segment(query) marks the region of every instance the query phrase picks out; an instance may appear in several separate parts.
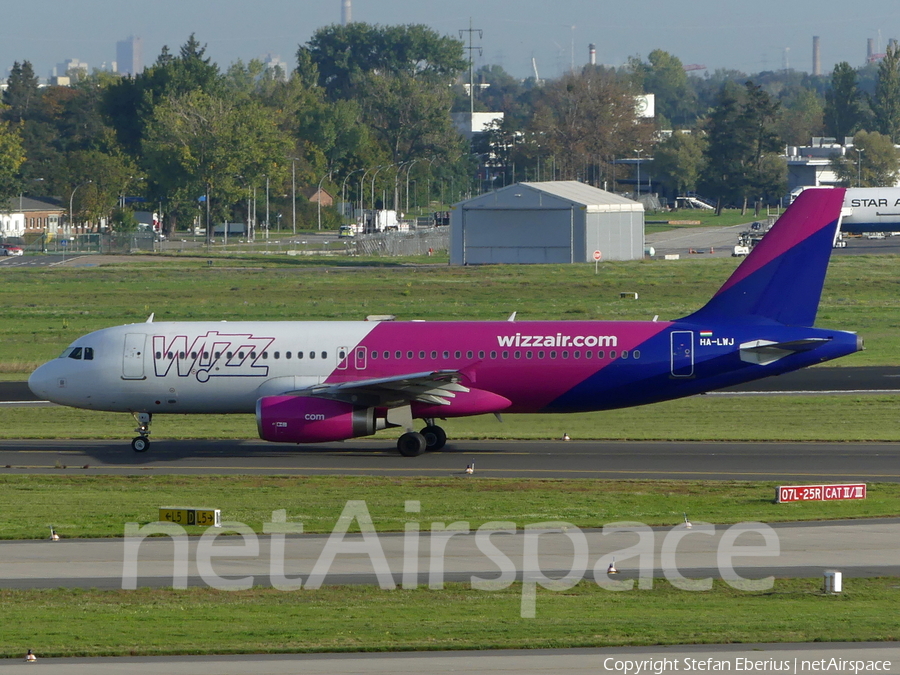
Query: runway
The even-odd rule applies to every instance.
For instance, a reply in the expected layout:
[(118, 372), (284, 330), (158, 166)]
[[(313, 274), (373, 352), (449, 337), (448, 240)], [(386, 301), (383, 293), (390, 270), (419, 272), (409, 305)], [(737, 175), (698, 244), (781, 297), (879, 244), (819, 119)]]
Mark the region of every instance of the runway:
[[(193, 675), (199, 672), (220, 675), (283, 675), (299, 673), (306, 675), (339, 675), (351, 673), (359, 675), (478, 673), (482, 675), (596, 675), (601, 672), (622, 675), (625, 661), (667, 663), (668, 667), (657, 671), (651, 668), (641, 673), (664, 673), (720, 670), (728, 672), (743, 671), (758, 675), (827, 672), (837, 675), (848, 675), (854, 671), (847, 668), (825, 667), (833, 662), (877, 662), (880, 675), (900, 675), (900, 649), (893, 643), (862, 643), (766, 644), (625, 647), (594, 649), (498, 650), (377, 654), (343, 654), (259, 655), (41, 659), (27, 668), (30, 675), (95, 675), (99, 674), (128, 675)], [(0, 660), (0, 674), (20, 672), (23, 664), (20, 660)], [(822, 661), (816, 669), (803, 665)]]
[(323, 474), (444, 477), (462, 475), (467, 464), (475, 462), (475, 476), (502, 477), (780, 481), (785, 482), (900, 482), (900, 443), (776, 443), (544, 441), (464, 441), (449, 444), (445, 450), (410, 458), (398, 456), (392, 440), (360, 440), (312, 446), (280, 446), (260, 441), (168, 440), (155, 442), (148, 453), (136, 454), (121, 440), (5, 440), (0, 443), (0, 474), (28, 473), (93, 475), (212, 474), (309, 475)]

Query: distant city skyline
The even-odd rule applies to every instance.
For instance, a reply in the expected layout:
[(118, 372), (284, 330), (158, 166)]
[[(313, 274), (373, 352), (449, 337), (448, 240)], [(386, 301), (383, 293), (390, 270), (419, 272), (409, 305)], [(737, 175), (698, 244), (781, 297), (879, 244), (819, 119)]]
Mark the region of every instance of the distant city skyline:
[[(599, 0), (518, 0), (352, 0), (352, 20), (374, 24), (387, 25), (425, 23), (440, 34), (468, 40), (467, 28), (474, 27), (475, 65), (498, 64), (517, 79), (532, 76), (536, 65), (541, 78), (551, 78), (589, 62), (588, 44), (595, 43), (597, 64), (620, 66), (632, 55), (645, 59), (654, 48), (675, 54), (685, 64), (705, 65), (710, 72), (723, 67), (751, 73), (788, 67), (800, 71), (813, 71), (812, 36), (820, 36), (822, 73), (829, 74), (837, 62), (846, 61), (855, 67), (865, 64), (868, 40), (872, 39), (875, 52), (883, 52), (889, 40), (900, 36), (900, 4), (893, 0), (871, 0), (863, 6), (849, 9), (841, 0), (762, 0), (741, 4), (716, 0), (645, 0), (637, 5)], [(140, 35), (143, 67), (152, 66), (164, 45), (174, 52), (194, 33), (209, 55), (223, 70), (236, 60), (279, 59), (293, 69), (297, 46), (306, 43), (319, 27), (340, 23), (348, 8), (344, 0), (272, 0), (259, 4), (238, 0), (155, 0), (143, 3), (124, 3), (119, 0), (80, 0), (76, 9), (55, 0), (0, 0), (0, 74), (4, 77), (15, 61), (30, 61), (41, 80), (48, 78), (56, 65), (71, 60), (87, 63), (89, 68), (113, 70), (118, 43)]]

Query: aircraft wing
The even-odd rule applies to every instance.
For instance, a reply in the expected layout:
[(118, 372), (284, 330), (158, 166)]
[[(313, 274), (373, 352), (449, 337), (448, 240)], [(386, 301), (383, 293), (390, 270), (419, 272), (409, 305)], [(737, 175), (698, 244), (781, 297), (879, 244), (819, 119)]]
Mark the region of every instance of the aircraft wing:
[(458, 371), (450, 370), (429, 371), (382, 378), (320, 384), (295, 392), (301, 394), (372, 407), (394, 407), (406, 405), (414, 401), (435, 405), (449, 405), (457, 393), (467, 393), (470, 389), (458, 383), (462, 376)]

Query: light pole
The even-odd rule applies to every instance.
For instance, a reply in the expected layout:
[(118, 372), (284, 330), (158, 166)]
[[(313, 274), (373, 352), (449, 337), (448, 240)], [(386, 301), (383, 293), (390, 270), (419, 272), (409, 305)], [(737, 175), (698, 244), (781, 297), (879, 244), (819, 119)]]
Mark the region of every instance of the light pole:
[(73, 205), (74, 195), (77, 190), (78, 189), (83, 186), (92, 183), (90, 179), (85, 182), (78, 185), (72, 190), (70, 197), (69, 215), (68, 228), (66, 228), (70, 231), (65, 234), (71, 232), (73, 216)]
[[(265, 221), (266, 237), (267, 242), (269, 238), (269, 230), (270, 226), (269, 222), (270, 218), (270, 208), (269, 210), (270, 203), (269, 199), (270, 191), (269, 189), (270, 185), (270, 179), (267, 173), (266, 178), (266, 217)], [(255, 242), (255, 235), (254, 240)]]
[(322, 184), (324, 180), (330, 173), (330, 171), (323, 175), (318, 184), (316, 196), (317, 204), (318, 230), (322, 230), (321, 209), (321, 196)]
[(406, 212), (409, 213), (409, 190), (410, 178), (409, 176), (411, 169), (416, 162), (419, 161), (419, 158), (412, 160), (407, 168), (406, 179)]
[(290, 157), (292, 164), (292, 228), (293, 236), (296, 236), (296, 167), (295, 163), (300, 158)]
[[(363, 218), (364, 218), (364, 182), (369, 171), (373, 169), (369, 168), (363, 174), (360, 180), (359, 187), (359, 196), (360, 202), (359, 209)], [(378, 167), (374, 167), (376, 170), (382, 167), (379, 165)]]
[(342, 182), (341, 193), (343, 216), (346, 216), (345, 210), (346, 201), (346, 197), (345, 190), (348, 179), (355, 173), (366, 170), (364, 168), (360, 168), (350, 172), (345, 177)]
[(387, 165), (383, 165), (377, 168), (374, 173), (371, 182), (371, 199), (373, 212), (375, 209), (375, 197), (374, 188), (375, 180), (377, 176), (381, 169), (388, 168), (394, 165), (392, 163)]
[(857, 160), (858, 166), (858, 176), (857, 187), (861, 187), (861, 160), (862, 154), (864, 150), (860, 148), (857, 148), (858, 162)]

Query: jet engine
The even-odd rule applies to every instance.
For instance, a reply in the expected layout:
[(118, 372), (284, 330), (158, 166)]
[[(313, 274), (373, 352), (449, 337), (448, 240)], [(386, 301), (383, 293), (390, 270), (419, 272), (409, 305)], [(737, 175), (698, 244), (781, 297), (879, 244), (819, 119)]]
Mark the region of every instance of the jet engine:
[(375, 423), (374, 408), (361, 407), (339, 401), (301, 396), (266, 396), (257, 401), (256, 414), (259, 436), (264, 440), (276, 442), (307, 443), (328, 442), (375, 434)]

